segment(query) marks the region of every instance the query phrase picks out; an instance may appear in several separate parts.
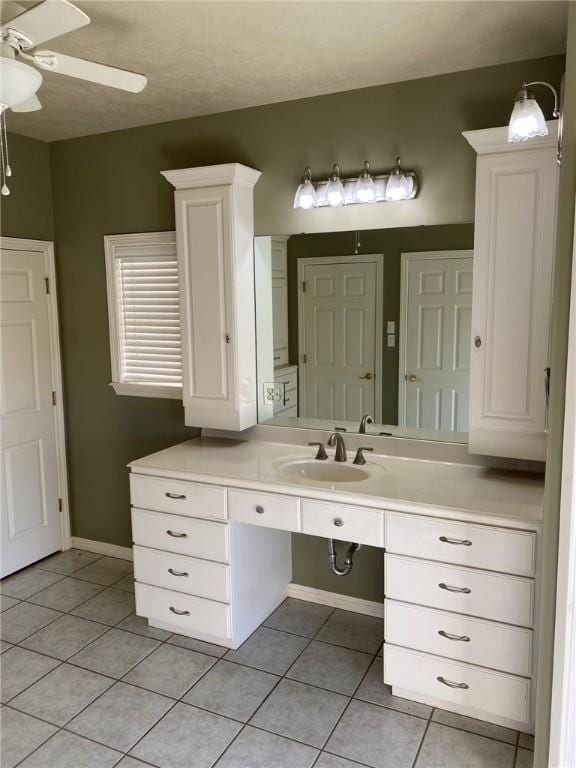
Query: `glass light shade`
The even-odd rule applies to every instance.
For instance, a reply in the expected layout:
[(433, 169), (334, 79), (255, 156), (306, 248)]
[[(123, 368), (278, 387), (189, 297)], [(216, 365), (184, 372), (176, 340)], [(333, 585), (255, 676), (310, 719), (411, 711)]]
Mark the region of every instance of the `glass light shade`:
[(0, 104), (5, 107), (10, 108), (28, 100), (32, 96), (36, 93), (42, 83), (42, 75), (36, 69), (29, 65), (1, 55), (0, 60)]
[(338, 177), (330, 180), (327, 185), (326, 192), (326, 197), (329, 205), (333, 207), (341, 206), (344, 204), (345, 196), (343, 184)]
[(294, 209), (300, 208), (308, 210), (314, 208), (317, 204), (317, 198), (316, 191), (313, 184), (308, 178), (301, 182), (297, 189), (294, 201)]
[(508, 141), (513, 143), (525, 141), (536, 136), (544, 136), (548, 135), (548, 130), (544, 116), (538, 103), (529, 91), (527, 96), (523, 98), (517, 98), (510, 118), (508, 132)]
[(371, 176), (364, 177), (362, 176), (355, 182), (354, 197), (355, 201), (359, 203), (370, 203), (376, 201), (376, 191), (374, 182)]
[(412, 195), (414, 183), (412, 177), (404, 175), (403, 173), (392, 173), (389, 177), (386, 185), (385, 198), (388, 201), (398, 201), (410, 199), (411, 195)]

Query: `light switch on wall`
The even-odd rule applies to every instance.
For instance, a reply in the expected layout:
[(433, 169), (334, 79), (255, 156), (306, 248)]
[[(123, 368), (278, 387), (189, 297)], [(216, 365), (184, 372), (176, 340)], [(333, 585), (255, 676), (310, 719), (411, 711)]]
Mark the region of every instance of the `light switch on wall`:
[(387, 334), (395, 334), (396, 332), (396, 325), (395, 321), (387, 321)]
[(395, 347), (396, 345), (396, 338), (395, 334), (391, 333), (390, 332), (387, 336), (387, 347)]

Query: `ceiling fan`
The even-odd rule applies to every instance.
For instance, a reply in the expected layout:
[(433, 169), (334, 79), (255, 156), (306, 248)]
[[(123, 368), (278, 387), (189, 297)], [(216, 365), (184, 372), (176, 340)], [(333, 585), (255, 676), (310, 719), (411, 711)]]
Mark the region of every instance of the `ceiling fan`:
[(9, 109), (15, 112), (29, 112), (39, 110), (42, 106), (36, 94), (42, 83), (41, 70), (67, 76), (134, 93), (142, 92), (148, 81), (144, 75), (47, 50), (37, 50), (40, 44), (90, 24), (90, 18), (86, 13), (67, 0), (45, 0), (37, 5), (23, 12), (0, 27), (0, 114), (2, 121), (0, 136), (2, 147), (3, 184), (2, 195), (10, 194), (6, 184), (6, 177), (11, 175), (7, 151), (5, 113)]

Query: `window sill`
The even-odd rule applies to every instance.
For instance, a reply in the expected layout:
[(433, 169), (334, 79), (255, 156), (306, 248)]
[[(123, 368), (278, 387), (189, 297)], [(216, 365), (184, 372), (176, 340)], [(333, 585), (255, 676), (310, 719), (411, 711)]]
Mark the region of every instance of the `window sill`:
[(110, 384), (117, 395), (123, 395), (154, 398), (161, 398), (182, 400), (182, 387), (176, 386), (166, 386), (150, 384), (141, 384), (121, 382), (111, 382)]

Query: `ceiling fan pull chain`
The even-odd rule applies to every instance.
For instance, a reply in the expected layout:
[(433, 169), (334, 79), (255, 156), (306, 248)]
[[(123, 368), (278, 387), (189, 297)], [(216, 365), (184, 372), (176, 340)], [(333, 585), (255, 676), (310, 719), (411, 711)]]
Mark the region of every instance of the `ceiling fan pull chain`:
[(9, 163), (6, 124), (6, 111), (4, 108), (0, 114), (0, 147), (1, 155), (2, 177), (2, 182), (1, 193), (4, 197), (10, 195), (10, 191), (6, 183), (6, 178), (11, 176), (11, 169)]

